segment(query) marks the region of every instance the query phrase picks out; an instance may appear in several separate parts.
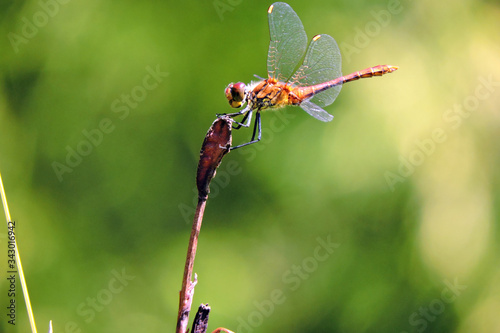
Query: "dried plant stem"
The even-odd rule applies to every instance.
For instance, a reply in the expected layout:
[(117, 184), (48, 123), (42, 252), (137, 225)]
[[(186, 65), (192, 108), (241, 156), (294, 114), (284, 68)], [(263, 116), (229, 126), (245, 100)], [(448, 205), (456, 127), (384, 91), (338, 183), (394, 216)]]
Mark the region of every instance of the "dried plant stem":
[(208, 324), (209, 314), (211, 310), (210, 306), (208, 304), (204, 304), (202, 303), (199, 307), (194, 319), (193, 322), (191, 333), (205, 333), (207, 332)]
[(234, 332), (225, 328), (218, 328), (211, 333), (222, 333), (220, 332), (229, 333), (234, 333)]
[[(201, 148), (196, 178), (198, 193), (198, 203), (196, 209), (190, 238), (188, 248), (179, 302), (179, 308), (177, 320), (176, 333), (187, 333), (189, 318), (194, 292), (194, 288), (197, 282), (196, 274), (193, 282), (192, 275), (198, 240), (206, 204), (209, 192), (209, 186), (211, 179), (215, 176), (216, 170), (220, 164), (222, 159), (230, 150), (232, 137), (231, 138), (232, 119), (226, 116), (216, 118), (206, 135)], [(206, 328), (199, 327), (201, 331)]]
[(194, 290), (197, 280), (195, 274), (195, 280), (192, 282), (192, 272), (197, 248), (198, 238), (202, 223), (207, 197), (203, 198), (199, 198), (195, 214), (190, 238), (188, 248), (182, 284), (182, 288), (180, 294), (179, 310), (178, 315), (176, 333), (186, 333), (187, 331), (188, 324)]

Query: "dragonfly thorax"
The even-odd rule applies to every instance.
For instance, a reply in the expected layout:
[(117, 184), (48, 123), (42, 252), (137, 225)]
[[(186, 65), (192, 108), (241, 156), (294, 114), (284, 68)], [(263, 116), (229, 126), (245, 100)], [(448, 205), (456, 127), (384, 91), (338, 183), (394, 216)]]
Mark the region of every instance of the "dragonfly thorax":
[(287, 105), (297, 105), (301, 103), (293, 91), (293, 87), (283, 82), (280, 82), (273, 78), (270, 78), (254, 84), (250, 90), (249, 88), (248, 103), (251, 104), (252, 109), (263, 110), (270, 108), (275, 109), (283, 107)]

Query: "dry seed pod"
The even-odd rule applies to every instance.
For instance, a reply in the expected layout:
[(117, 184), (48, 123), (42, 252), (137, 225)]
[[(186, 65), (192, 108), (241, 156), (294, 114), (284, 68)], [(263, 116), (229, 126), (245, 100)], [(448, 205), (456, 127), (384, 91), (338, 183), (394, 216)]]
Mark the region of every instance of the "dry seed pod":
[(197, 180), (198, 195), (200, 200), (206, 200), (209, 192), (209, 186), (211, 179), (216, 175), (216, 170), (220, 164), (224, 155), (228, 153), (231, 147), (232, 138), (231, 134), (232, 126), (232, 119), (226, 116), (221, 116), (215, 120), (206, 135), (200, 152), (200, 158), (197, 171)]

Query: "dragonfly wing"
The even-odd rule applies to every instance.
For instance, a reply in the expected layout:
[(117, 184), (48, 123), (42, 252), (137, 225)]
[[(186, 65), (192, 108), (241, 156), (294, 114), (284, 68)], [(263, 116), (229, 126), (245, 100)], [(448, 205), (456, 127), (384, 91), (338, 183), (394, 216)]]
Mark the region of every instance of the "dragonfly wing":
[(302, 58), (305, 52), (307, 45), (307, 36), (300, 20), (298, 16), (288, 4), (281, 2), (277, 2), (270, 6), (268, 10), (268, 16), (270, 35), (270, 40), (267, 64), (268, 74), (270, 78), (275, 78), (279, 81), (286, 82), (293, 73), (299, 62)]
[[(306, 56), (302, 65), (288, 82), (297, 86), (309, 86), (333, 80), (342, 76), (341, 67), (341, 56), (339, 48), (334, 38), (325, 34), (314, 36), (307, 50)], [(310, 101), (322, 107), (332, 104), (339, 94), (341, 89), (341, 84), (316, 94)]]
[(317, 105), (315, 104), (310, 100), (304, 100), (300, 105), (301, 108), (309, 114), (315, 118), (322, 121), (327, 122), (331, 121), (334, 117), (330, 114)]

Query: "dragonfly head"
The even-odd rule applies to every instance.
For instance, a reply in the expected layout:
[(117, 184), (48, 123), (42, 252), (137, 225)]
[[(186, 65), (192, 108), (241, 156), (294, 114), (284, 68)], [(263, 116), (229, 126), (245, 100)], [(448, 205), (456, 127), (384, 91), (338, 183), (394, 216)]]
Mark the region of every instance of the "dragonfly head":
[(231, 107), (236, 108), (240, 108), (245, 101), (246, 97), (246, 86), (245, 84), (241, 82), (236, 82), (238, 83), (232, 83), (227, 86), (225, 90), (225, 95), (228, 100)]

